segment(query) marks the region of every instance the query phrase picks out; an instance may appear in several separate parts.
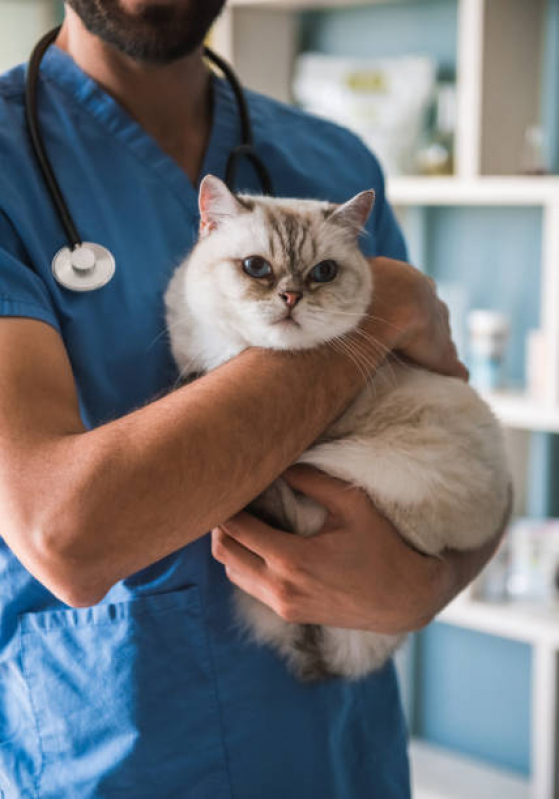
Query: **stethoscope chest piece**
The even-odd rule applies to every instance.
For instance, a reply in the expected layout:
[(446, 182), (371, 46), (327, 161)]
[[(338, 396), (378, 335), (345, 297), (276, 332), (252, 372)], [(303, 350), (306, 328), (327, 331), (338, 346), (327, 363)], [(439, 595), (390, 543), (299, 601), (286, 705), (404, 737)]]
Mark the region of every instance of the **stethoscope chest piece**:
[(54, 257), (52, 264), (52, 271), (55, 278), (62, 286), (73, 291), (84, 292), (96, 290), (107, 284), (113, 277), (115, 270), (115, 260), (112, 254), (103, 246), (89, 242), (85, 242), (73, 249), (66, 247), (62, 248)]

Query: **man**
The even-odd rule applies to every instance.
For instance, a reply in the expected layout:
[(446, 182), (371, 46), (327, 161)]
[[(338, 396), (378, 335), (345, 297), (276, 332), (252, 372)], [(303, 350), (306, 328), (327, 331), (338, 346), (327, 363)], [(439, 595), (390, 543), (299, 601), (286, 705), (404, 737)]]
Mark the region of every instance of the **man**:
[[(250, 350), (194, 384), (169, 393), (176, 377), (164, 332), (162, 294), (175, 267), (195, 241), (198, 221), (196, 184), (205, 172), (223, 175), (228, 152), (239, 141), (239, 121), (231, 90), (211, 77), (201, 58), (201, 41), (223, 3), (211, 0), (70, 0), (58, 43), (47, 51), (41, 69), (37, 109), (46, 146), (84, 241), (100, 242), (115, 254), (118, 271), (107, 287), (85, 294), (63, 289), (53, 278), (50, 259), (67, 242), (27, 143), (23, 115), (24, 71), (19, 67), (0, 80), (0, 312), (0, 402), (2, 537), (1, 549), (0, 786), (5, 796), (53, 799), (186, 797), (190, 799), (316, 799), (402, 799), (409, 795), (405, 733), (392, 664), (360, 683), (333, 679), (308, 686), (295, 681), (273, 653), (241, 638), (231, 616), (231, 582), (243, 587), (288, 620), (396, 632), (422, 627), (480, 569), (492, 550), (431, 560), (411, 551), (363, 495), (320, 473), (296, 468), (287, 473), (291, 485), (324, 503), (330, 513), (325, 530), (309, 542), (268, 527), (240, 510), (295, 459), (343, 409), (364, 383), (353, 364), (328, 348), (293, 354)], [(378, 163), (350, 133), (259, 97), (250, 96), (257, 150), (270, 169), (277, 194), (343, 200), (372, 185), (379, 196), (366, 243), (377, 282), (372, 315), (361, 324), (380, 344), (369, 349), (363, 362), (379, 365), (383, 353), (394, 349), (430, 369), (465, 377), (449, 336), (447, 314), (428, 280), (402, 262), (406, 250), (385, 197)], [(238, 179), (244, 190), (258, 190), (255, 176), (246, 164)]]

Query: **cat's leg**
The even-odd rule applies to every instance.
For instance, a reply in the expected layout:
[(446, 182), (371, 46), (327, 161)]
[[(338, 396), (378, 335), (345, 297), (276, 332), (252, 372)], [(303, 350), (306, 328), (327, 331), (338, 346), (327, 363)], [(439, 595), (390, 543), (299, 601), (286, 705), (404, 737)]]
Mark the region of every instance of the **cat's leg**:
[(313, 500), (294, 491), (282, 478), (278, 478), (250, 504), (248, 510), (271, 525), (283, 530), (304, 536), (312, 535), (319, 531), (325, 522), (327, 513), (325, 509)]
[[(234, 593), (237, 620), (244, 632), (257, 642), (271, 646), (286, 659), (293, 673), (302, 680), (314, 680), (327, 676), (331, 673), (322, 655), (322, 628), (317, 625), (303, 625), (286, 622), (267, 606), (237, 588)], [(314, 534), (323, 526), (326, 516), (325, 509), (312, 500), (294, 492), (283, 479), (278, 479), (250, 505), (249, 510), (271, 525), (287, 531), (306, 536)]]

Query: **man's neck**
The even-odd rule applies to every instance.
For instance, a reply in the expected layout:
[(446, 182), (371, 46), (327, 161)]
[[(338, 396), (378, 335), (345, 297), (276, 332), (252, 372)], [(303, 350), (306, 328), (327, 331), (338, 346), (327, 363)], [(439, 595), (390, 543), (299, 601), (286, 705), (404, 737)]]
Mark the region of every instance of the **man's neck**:
[(88, 32), (75, 12), (69, 8), (56, 44), (70, 55), (80, 68), (89, 75), (120, 103), (179, 165), (195, 184), (198, 180), (209, 136), (211, 123), (211, 85), (208, 71), (202, 59), (202, 49), (169, 65), (153, 65), (136, 62)]

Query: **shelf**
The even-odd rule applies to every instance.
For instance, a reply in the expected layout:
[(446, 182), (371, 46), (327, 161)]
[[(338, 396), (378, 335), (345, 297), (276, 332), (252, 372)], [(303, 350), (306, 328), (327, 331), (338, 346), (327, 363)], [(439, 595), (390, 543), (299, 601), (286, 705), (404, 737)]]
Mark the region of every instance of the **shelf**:
[(412, 772), (413, 795), (415, 799), (529, 799), (531, 795), (530, 784), (527, 779), (512, 773), (482, 764), (478, 761), (450, 752), (417, 739), (412, 741), (410, 748), (410, 756)]
[(559, 408), (536, 401), (523, 394), (510, 392), (486, 393), (482, 392), (482, 396), (492, 409), (503, 425), (516, 429), (559, 433)]
[(559, 608), (550, 606), (532, 605), (517, 603), (492, 603), (473, 600), (465, 597), (460, 597), (444, 609), (436, 619), (440, 622), (533, 645), (542, 644), (549, 648), (559, 650)]
[(388, 180), (387, 195), (394, 206), (471, 205), (522, 206), (544, 205), (550, 203), (559, 203), (559, 176), (531, 177), (511, 176), (509, 177), (480, 177), (475, 179), (465, 180), (454, 177), (396, 177)]

